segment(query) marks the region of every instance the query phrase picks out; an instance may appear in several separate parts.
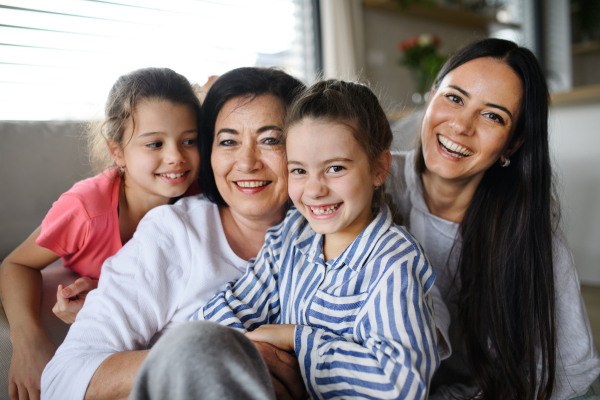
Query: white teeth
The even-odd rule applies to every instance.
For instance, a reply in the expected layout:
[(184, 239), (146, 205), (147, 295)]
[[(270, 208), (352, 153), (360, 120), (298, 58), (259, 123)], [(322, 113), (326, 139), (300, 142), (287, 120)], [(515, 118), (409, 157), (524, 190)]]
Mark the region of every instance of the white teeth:
[(454, 152), (459, 153), (460, 153), (460, 155), (452, 154), (455, 156), (459, 158), (472, 155), (474, 153), (473, 152), (461, 146), (460, 146), (453, 142), (440, 135), (438, 135), (438, 140), (441, 145), (445, 148)]
[(164, 174), (160, 174), (160, 176), (166, 177), (172, 179), (174, 179), (182, 177), (186, 174), (184, 173), (166, 173)]
[(247, 188), (252, 188), (265, 186), (270, 181), (239, 181), (235, 183), (240, 187)]
[(324, 208), (322, 207), (314, 207), (310, 206), (311, 211), (316, 215), (324, 215), (333, 213), (339, 207), (341, 203), (338, 204), (329, 206)]

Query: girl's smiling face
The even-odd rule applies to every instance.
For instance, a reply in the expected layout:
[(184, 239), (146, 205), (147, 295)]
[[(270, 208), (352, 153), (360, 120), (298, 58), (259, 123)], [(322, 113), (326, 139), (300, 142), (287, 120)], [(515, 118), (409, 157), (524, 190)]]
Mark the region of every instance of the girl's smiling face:
[(512, 141), (514, 130), (519, 116), (520, 104), (523, 91), (520, 79), (510, 67), (500, 60), (488, 58), (477, 58), (458, 67), (446, 75), (431, 100), (424, 117), (421, 133), (423, 154), (428, 173), (432, 173), (444, 179), (453, 180), (474, 180), (478, 183), (487, 169), (500, 160), (510, 156), (520, 146), (522, 140)]
[(128, 196), (136, 194), (146, 199), (155, 198), (162, 198), (165, 202), (172, 198), (182, 196), (198, 175), (200, 158), (196, 143), (198, 134), (196, 116), (194, 112), (189, 106), (162, 100), (145, 100), (136, 105), (134, 113), (135, 125), (132, 131), (133, 124), (129, 123), (128, 129), (123, 136), (123, 142), (121, 146), (111, 145), (111, 152), (118, 166), (125, 166), (125, 184), (128, 191)]
[(315, 232), (326, 235), (328, 239), (335, 235), (344, 236), (353, 241), (372, 220), (371, 204), (373, 196), (373, 188), (382, 184), (381, 178), (371, 171), (367, 156), (355, 139), (349, 127), (341, 124), (305, 119), (289, 128), (286, 144), (289, 178), (288, 189), (290, 197), (297, 208), (307, 219)]

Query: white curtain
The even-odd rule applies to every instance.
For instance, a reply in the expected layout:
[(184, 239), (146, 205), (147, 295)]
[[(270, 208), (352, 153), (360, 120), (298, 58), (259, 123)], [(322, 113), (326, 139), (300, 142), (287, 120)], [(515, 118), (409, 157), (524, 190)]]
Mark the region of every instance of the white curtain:
[(362, 4), (361, 0), (321, 0), (321, 16), (323, 59), (323, 72), (324, 78), (338, 78), (351, 80), (360, 78), (364, 74), (365, 56), (364, 29)]

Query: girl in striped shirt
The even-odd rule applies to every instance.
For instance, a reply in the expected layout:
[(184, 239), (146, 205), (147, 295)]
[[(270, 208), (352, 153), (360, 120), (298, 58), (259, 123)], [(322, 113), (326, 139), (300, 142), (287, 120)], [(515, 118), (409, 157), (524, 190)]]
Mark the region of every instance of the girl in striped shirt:
[(266, 342), (296, 354), (309, 393), (312, 398), (389, 398), (426, 399), (432, 376), (439, 363), (431, 294), (435, 274), (420, 246), (406, 230), (394, 223), (392, 211), (385, 202), (382, 187), (390, 167), (392, 134), (385, 115), (375, 95), (365, 85), (335, 80), (317, 82), (302, 94), (289, 112), (285, 136), (288, 164), (290, 197), (294, 204), (283, 221), (267, 232), (265, 244), (242, 278), (228, 287), (195, 313), (192, 319), (211, 320), (244, 332), (251, 340)]

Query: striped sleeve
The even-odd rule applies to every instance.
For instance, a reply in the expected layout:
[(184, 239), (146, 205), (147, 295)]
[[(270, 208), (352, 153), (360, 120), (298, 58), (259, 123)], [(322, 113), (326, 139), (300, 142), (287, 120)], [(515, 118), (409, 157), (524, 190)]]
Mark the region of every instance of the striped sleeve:
[(433, 374), (439, 365), (436, 330), (433, 318), (430, 290), (435, 274), (429, 266), (427, 259), (416, 249), (411, 255), (396, 261), (381, 277), (357, 315), (355, 334), (358, 339), (357, 343), (324, 329), (298, 325), (295, 331), (295, 349), (304, 378), (313, 399), (326, 399), (338, 398), (351, 399), (426, 399)]
[(276, 323), (279, 317), (280, 304), (276, 278), (279, 270), (278, 258), (282, 232), (284, 225), (282, 224), (268, 231), (265, 243), (256, 258), (250, 260), (245, 273), (238, 281), (229, 283), (225, 289), (210, 300), (204, 307), (199, 309), (190, 319), (195, 320), (209, 320), (238, 330), (242, 332), (251, 331), (262, 325)]

